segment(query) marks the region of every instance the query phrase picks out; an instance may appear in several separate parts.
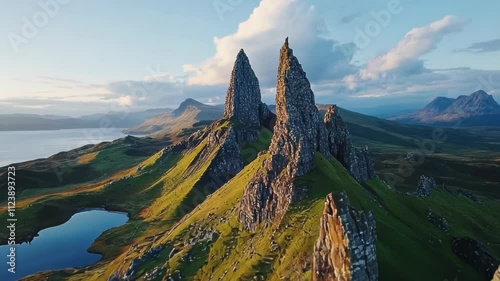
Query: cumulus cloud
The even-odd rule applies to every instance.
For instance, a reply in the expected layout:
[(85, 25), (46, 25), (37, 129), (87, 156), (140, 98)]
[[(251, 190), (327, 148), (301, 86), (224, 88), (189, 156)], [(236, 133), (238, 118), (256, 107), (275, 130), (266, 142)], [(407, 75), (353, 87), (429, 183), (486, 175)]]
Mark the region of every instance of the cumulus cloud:
[(483, 53), (500, 51), (500, 39), (495, 39), (493, 40), (478, 42), (472, 44), (468, 47), (464, 49), (460, 49), (454, 51), (456, 52), (464, 52), (479, 53)]
[(381, 55), (369, 61), (359, 72), (355, 77), (350, 77), (345, 81), (352, 85), (355, 79), (368, 80), (376, 80), (380, 78), (385, 78), (392, 75), (405, 75), (421, 73), (426, 71), (424, 64), (420, 57), (425, 54), (429, 53), (437, 47), (439, 42), (448, 34), (462, 30), (467, 21), (461, 19), (454, 16), (449, 15), (426, 26), (415, 28), (408, 32), (400, 42), (393, 48)]
[(316, 12), (315, 7), (298, 0), (262, 0), (247, 20), (239, 24), (237, 32), (220, 38), (214, 38), (216, 53), (200, 65), (184, 65), (184, 72), (191, 74), (187, 79), (188, 85), (215, 85), (226, 84), (236, 56), (240, 49), (244, 48), (251, 61), (255, 72), (264, 86), (271, 86), (275, 83), (278, 60), (277, 55), (285, 37), (289, 37), (292, 47), (297, 55), (301, 58), (301, 62), (308, 71), (308, 75), (311, 80), (319, 80), (327, 77), (338, 76), (342, 77), (347, 74), (354, 72), (354, 67), (349, 64), (353, 54), (354, 44), (342, 44), (327, 38), (327, 34), (321, 34), (322, 22)]

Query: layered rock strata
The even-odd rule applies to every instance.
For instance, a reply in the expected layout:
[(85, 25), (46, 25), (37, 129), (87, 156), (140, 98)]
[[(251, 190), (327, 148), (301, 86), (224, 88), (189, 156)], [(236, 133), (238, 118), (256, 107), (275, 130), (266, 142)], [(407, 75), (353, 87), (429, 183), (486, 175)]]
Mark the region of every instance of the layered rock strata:
[(300, 64), (290, 48), (287, 39), (280, 52), (279, 65), (277, 80), (276, 113), (276, 119), (273, 136), (269, 150), (270, 157), (265, 161), (263, 169), (256, 173), (246, 187), (240, 206), (239, 219), (245, 229), (253, 231), (260, 222), (271, 222), (276, 218), (281, 218), (287, 210), (290, 203), (297, 199), (293, 181), (295, 177), (303, 175), (312, 170), (314, 152), (319, 151), (326, 155), (330, 155), (328, 145), (326, 128), (320, 121), (320, 117), (308, 79)]
[(376, 254), (376, 228), (374, 216), (371, 212), (367, 213), (353, 209), (350, 205), (345, 192), (335, 196), (329, 194), (326, 199), (325, 206), (320, 222), (320, 233), (315, 245), (313, 254), (312, 281), (371, 281), (378, 280), (378, 268)]
[(300, 198), (303, 192), (293, 184), (295, 178), (306, 174), (314, 168), (314, 155), (317, 151), (329, 159), (337, 158), (358, 181), (367, 181), (375, 176), (373, 165), (366, 149), (356, 149), (352, 144), (350, 136), (343, 121), (337, 113), (334, 106), (330, 107), (323, 120), (319, 113), (311, 86), (301, 65), (289, 47), (288, 38), (280, 51), (277, 80), (276, 115), (273, 138), (268, 152), (270, 156), (265, 162), (262, 169), (256, 173), (246, 188), (240, 204), (239, 219), (245, 229), (254, 230), (259, 223), (264, 222), (269, 223), (277, 221), (284, 215), (290, 203)]

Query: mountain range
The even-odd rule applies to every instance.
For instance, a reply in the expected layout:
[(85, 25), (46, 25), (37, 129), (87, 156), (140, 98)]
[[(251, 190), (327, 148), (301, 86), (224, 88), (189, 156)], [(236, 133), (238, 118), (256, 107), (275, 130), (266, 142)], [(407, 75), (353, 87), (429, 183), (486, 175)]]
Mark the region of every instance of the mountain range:
[(151, 135), (157, 138), (163, 138), (169, 136), (176, 135), (184, 129), (193, 127), (198, 129), (200, 125), (206, 125), (212, 122), (205, 122), (216, 120), (222, 116), (224, 109), (224, 105), (207, 105), (190, 98), (182, 102), (177, 109), (172, 111), (153, 116), (131, 128), (124, 130), (123, 133), (138, 135)]
[(22, 114), (4, 114), (0, 115), (0, 131), (19, 131), (42, 130), (78, 129), (81, 128), (98, 128), (102, 126), (113, 126), (116, 128), (128, 128), (136, 125), (153, 116), (171, 111), (171, 109), (165, 108), (160, 108), (156, 109), (149, 109), (144, 111), (134, 112), (115, 112), (103, 113), (74, 117), (50, 115)]
[(457, 97), (456, 99), (443, 97), (437, 97), (425, 107), (419, 111), (414, 113), (397, 116), (388, 119), (399, 122), (406, 123), (434, 125), (449, 126), (500, 126), (500, 105), (494, 100), (493, 96), (488, 94), (484, 90), (479, 90), (468, 96), (464, 95)]
[[(88, 251), (104, 253), (101, 261), (85, 268), (43, 272), (26, 277), (24, 281), (39, 280), (277, 280), (347, 281), (404, 280), (490, 280), (497, 270), (500, 258), (499, 222), (496, 216), (500, 211), (497, 164), (495, 159), (500, 159), (499, 132), (475, 134), (462, 130), (448, 129), (439, 136), (433, 128), (401, 124), (346, 111), (334, 105), (317, 105), (307, 75), (286, 39), (279, 53), (275, 105), (271, 108), (262, 102), (259, 82), (244, 51), (238, 53), (231, 74), (222, 115), (199, 130), (184, 134), (176, 141), (150, 156), (133, 157), (142, 145), (155, 146), (154, 139), (128, 137), (120, 141), (82, 149), (68, 158), (61, 154), (56, 160), (71, 163), (68, 173), (81, 166), (105, 171), (112, 166), (114, 173), (85, 183), (86, 178), (68, 185), (29, 191), (18, 203), (17, 216), (25, 222), (16, 230), (19, 239), (67, 219), (81, 208), (96, 207), (127, 212), (131, 218), (125, 225), (105, 232), (95, 242)], [(190, 101), (171, 115), (175, 119), (200, 104)], [(411, 190), (400, 189), (402, 182), (410, 181)], [(17, 182), (21, 193), (31, 185)], [(436, 138), (431, 146), (424, 141), (431, 137)], [(0, 212), (0, 220), (7, 220), (7, 214)], [(44, 163), (43, 170), (51, 163)]]

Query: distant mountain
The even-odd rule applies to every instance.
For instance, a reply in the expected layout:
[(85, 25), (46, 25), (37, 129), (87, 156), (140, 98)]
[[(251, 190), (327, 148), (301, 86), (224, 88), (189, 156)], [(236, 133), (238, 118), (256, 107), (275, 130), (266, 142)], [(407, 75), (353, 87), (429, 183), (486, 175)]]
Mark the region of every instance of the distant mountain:
[(453, 125), (458, 124), (464, 126), (500, 126), (500, 105), (495, 101), (493, 97), (481, 89), (468, 96), (462, 95), (455, 99), (443, 97), (438, 97), (421, 110), (417, 112), (393, 117), (388, 119), (403, 123), (438, 125)]
[(136, 125), (153, 116), (163, 113), (171, 111), (171, 109), (165, 108), (161, 108), (157, 109), (153, 109), (137, 112), (112, 112), (99, 114), (95, 114), (78, 117), (74, 117), (50, 115), (22, 114), (6, 114), (0, 115), (0, 131), (22, 131), (45, 130), (75, 129), (82, 128), (98, 128), (102, 126), (112, 126), (118, 128), (126, 128)]
[(223, 115), (224, 109), (224, 105), (207, 105), (190, 98), (180, 104), (178, 108), (171, 112), (159, 114), (148, 119), (138, 125), (124, 131), (124, 133), (130, 134), (145, 135), (152, 134), (153, 137), (161, 138), (168, 135), (180, 133), (184, 129), (192, 128), (195, 125), (202, 121), (212, 121), (218, 119)]

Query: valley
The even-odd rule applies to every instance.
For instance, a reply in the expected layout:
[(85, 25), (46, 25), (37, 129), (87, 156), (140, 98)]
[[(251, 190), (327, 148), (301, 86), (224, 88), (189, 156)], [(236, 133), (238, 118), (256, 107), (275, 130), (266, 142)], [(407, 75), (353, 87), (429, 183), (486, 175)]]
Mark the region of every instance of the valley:
[[(276, 108), (269, 107), (261, 102), (259, 83), (243, 50), (237, 56), (229, 84), (225, 107), (211, 113), (210, 117), (190, 118), (188, 126), (167, 126), (149, 121), (152, 127), (144, 127), (148, 133), (162, 132), (150, 138), (127, 137), (110, 143), (88, 146), (40, 160), (18, 164), (22, 195), (18, 200), (18, 218), (24, 222), (17, 235), (28, 241), (41, 229), (62, 224), (82, 208), (103, 208), (127, 213), (130, 219), (126, 224), (106, 231), (90, 246), (89, 251), (103, 254), (103, 259), (88, 267), (36, 273), (22, 280), (325, 280), (332, 275), (344, 277), (358, 274), (360, 280), (490, 280), (500, 260), (500, 223), (496, 216), (500, 211), (500, 161), (500, 130), (493, 128), (441, 128), (397, 123), (356, 113), (334, 106), (316, 104), (306, 75), (286, 40), (280, 52)], [(481, 258), (469, 260), (469, 252), (453, 246), (467, 237), (481, 244), (471, 252), (482, 252)], [(429, 187), (429, 195), (414, 195), (422, 175), (435, 179), (436, 185)], [(364, 233), (342, 231), (357, 223), (368, 226), (376, 234), (370, 239), (357, 238)], [(189, 101), (174, 116), (204, 112), (195, 108), (201, 105)], [(320, 234), (348, 255), (342, 255), (319, 240)], [(324, 205), (330, 193), (333, 200), (334, 215)], [(6, 220), (6, 210), (0, 207), (0, 219)], [(350, 241), (347, 245), (341, 244), (343, 239)]]

